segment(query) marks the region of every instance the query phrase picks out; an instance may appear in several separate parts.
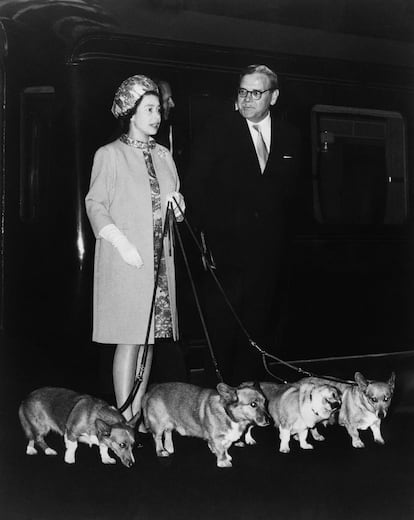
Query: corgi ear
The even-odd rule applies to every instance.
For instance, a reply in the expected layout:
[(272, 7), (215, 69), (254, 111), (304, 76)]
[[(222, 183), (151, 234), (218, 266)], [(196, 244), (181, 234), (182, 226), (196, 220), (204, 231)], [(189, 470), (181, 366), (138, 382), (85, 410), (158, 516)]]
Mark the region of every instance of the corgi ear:
[(396, 376), (394, 371), (393, 371), (388, 381), (388, 384), (393, 392), (395, 385), (395, 380)]
[(356, 372), (354, 376), (354, 378), (356, 382), (362, 391), (365, 391), (368, 385), (368, 384), (365, 378), (360, 372)]
[(236, 389), (224, 383), (219, 383), (216, 388), (221, 397), (226, 401), (224, 402), (237, 402), (238, 398)]
[(238, 385), (239, 390), (240, 389), (244, 388), (248, 388), (259, 389), (261, 392), (261, 389), (258, 381), (245, 381)]
[(106, 437), (109, 437), (111, 433), (111, 426), (102, 420), (98, 418), (95, 421), (95, 426), (99, 435)]
[(255, 380), (252, 385), (252, 388), (256, 390), (261, 394), (264, 395), (263, 391), (258, 380)]

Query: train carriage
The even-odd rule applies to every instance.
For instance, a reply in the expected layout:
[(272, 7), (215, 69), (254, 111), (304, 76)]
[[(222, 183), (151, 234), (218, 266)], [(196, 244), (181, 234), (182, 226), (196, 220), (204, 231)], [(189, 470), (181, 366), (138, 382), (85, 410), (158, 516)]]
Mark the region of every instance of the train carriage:
[[(5, 18), (0, 25), (1, 137), (1, 290), (0, 313), (2, 329), (13, 332), (28, 331), (38, 338), (62, 336), (90, 351), (92, 272), (94, 241), (84, 208), (94, 150), (114, 137), (117, 125), (110, 112), (114, 89), (126, 76), (139, 73), (171, 81), (177, 106), (176, 121), (184, 131), (186, 147), (190, 148), (193, 136), (210, 114), (232, 109), (238, 72), (246, 63), (263, 62), (275, 69), (281, 76), (281, 93), (278, 107), (300, 127), (305, 143), (305, 171), (300, 183), (300, 204), (292, 263), (289, 307), (285, 317), (283, 353), (295, 358), (309, 353), (310, 340), (312, 356), (325, 355), (331, 350), (334, 333), (337, 353), (363, 353), (405, 348), (412, 336), (410, 318), (412, 285), (410, 208), (412, 204), (412, 149), (408, 146), (413, 134), (413, 75), (410, 67), (352, 63), (341, 60), (158, 39), (113, 31), (101, 23), (79, 33), (78, 20), (65, 19), (65, 32), (38, 31)], [(203, 343), (188, 285), (183, 281), (184, 294), (180, 296), (183, 338), (189, 345)], [(186, 153), (180, 165), (180, 176), (186, 177)]]

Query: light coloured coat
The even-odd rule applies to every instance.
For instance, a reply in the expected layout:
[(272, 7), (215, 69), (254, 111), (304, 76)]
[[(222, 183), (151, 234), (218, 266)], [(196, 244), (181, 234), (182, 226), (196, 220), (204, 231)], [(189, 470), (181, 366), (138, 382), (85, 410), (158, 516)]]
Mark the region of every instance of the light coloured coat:
[[(128, 145), (118, 140), (98, 149), (95, 155), (91, 176), (90, 189), (86, 197), (86, 209), (96, 240), (94, 275), (93, 340), (100, 343), (120, 344), (143, 344), (146, 336), (154, 284), (154, 261), (153, 220), (150, 182), (142, 150)], [(179, 190), (179, 180), (176, 168), (170, 153), (167, 149), (157, 144), (151, 152), (153, 162), (160, 188), (163, 224), (166, 212), (166, 198), (169, 193)], [(143, 265), (140, 270), (125, 263), (114, 246), (99, 236), (99, 231), (108, 224), (114, 224), (136, 247), (143, 261)], [(164, 250), (173, 323), (174, 339), (178, 335), (175, 290), (174, 253), (167, 236), (164, 241)], [(149, 342), (154, 343), (154, 320), (152, 320)]]

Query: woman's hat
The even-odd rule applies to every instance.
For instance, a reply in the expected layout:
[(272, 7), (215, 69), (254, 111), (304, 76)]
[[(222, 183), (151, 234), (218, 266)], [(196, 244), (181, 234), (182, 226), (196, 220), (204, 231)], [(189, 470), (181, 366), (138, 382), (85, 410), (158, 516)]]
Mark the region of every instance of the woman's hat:
[(136, 102), (147, 92), (154, 92), (158, 94), (159, 90), (157, 84), (149, 78), (143, 75), (135, 75), (123, 81), (116, 92), (112, 106), (111, 111), (114, 116), (118, 118), (124, 115), (135, 106)]

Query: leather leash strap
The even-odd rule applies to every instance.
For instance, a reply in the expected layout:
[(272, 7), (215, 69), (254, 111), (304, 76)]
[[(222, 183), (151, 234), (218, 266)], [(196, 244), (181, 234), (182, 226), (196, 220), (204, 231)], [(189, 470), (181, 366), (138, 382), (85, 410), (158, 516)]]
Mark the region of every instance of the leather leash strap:
[[(233, 316), (241, 330), (246, 337), (250, 345), (257, 350), (262, 356), (263, 363), (266, 371), (273, 377), (285, 383), (287, 382), (279, 378), (270, 371), (267, 365), (266, 358), (272, 359), (303, 376), (312, 377), (321, 377), (336, 382), (355, 384), (353, 381), (345, 380), (331, 376), (320, 376), (305, 370), (271, 354), (259, 346), (251, 337), (226, 294), (224, 289), (215, 272), (216, 266), (211, 265), (210, 260), (207, 256), (206, 248), (201, 245), (196, 236), (195, 233), (178, 203), (176, 199), (174, 198), (189, 232), (195, 244), (201, 255), (203, 261), (203, 265), (206, 266), (223, 297)], [(217, 365), (217, 363), (208, 333), (204, 318), (202, 314), (191, 273), (185, 254), (180, 233), (177, 226), (175, 224), (175, 230), (180, 243), (180, 246), (184, 256), (187, 269), (191, 282), (194, 294), (206, 337), (208, 346), (219, 381), (223, 381)]]
[(174, 216), (171, 202), (168, 202), (162, 237), (157, 259), (157, 267), (152, 298), (146, 334), (143, 353), (139, 370), (130, 393), (123, 405), (118, 408), (121, 413), (125, 411), (132, 402), (135, 397), (142, 382), (148, 354), (148, 344), (155, 304), (156, 293), (158, 285), (161, 261), (164, 248), (164, 240), (167, 233), (171, 228), (171, 220)]

